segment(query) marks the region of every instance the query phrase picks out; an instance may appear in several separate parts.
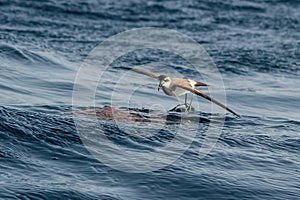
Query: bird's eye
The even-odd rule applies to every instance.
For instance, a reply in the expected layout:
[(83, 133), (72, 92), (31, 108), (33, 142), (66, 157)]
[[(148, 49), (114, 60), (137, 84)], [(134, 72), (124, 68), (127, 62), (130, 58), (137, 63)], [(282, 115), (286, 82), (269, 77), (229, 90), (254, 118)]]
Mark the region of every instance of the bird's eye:
[(167, 79), (163, 81), (168, 82), (170, 81)]

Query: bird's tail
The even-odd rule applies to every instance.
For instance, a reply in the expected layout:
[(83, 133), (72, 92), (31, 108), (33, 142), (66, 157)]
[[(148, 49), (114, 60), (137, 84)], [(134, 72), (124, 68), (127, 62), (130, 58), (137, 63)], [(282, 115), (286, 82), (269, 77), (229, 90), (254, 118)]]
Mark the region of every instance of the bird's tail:
[(210, 86), (204, 83), (200, 82), (197, 81), (195, 85), (196, 86)]

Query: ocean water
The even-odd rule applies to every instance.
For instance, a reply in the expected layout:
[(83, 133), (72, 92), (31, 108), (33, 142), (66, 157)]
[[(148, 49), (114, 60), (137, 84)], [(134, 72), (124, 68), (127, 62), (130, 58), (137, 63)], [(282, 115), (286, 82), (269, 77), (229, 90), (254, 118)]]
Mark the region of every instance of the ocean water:
[[(225, 1), (217, 0), (202, 2), (192, 0), (184, 1), (137, 1), (133, 0), (117, 1), (68, 1), (64, 0), (32, 1), (9, 0), (0, 2), (0, 170), (0, 199), (189, 199), (300, 199), (300, 102), (300, 32), (300, 3), (296, 1), (251, 1), (239, 0)], [(197, 97), (194, 102), (200, 105), (191, 117), (196, 117), (198, 121), (192, 120), (181, 124), (185, 133), (194, 133), (193, 137), (188, 135), (184, 139), (191, 141), (187, 149), (176, 159), (164, 167), (139, 173), (133, 173), (112, 167), (89, 151), (79, 134), (73, 114), (72, 99), (74, 83), (80, 67), (92, 50), (108, 38), (125, 31), (144, 27), (167, 28), (188, 36), (202, 45), (213, 60), (222, 77), (226, 93), (226, 104), (242, 116), (239, 120), (230, 114), (211, 112), (210, 102)], [(117, 109), (126, 106), (138, 114), (155, 116), (158, 122), (133, 125), (121, 122), (116, 124), (109, 120), (98, 119), (104, 133), (112, 143), (107, 143), (109, 149), (113, 143), (136, 154), (143, 152), (156, 152), (171, 141), (176, 135), (177, 125), (177, 114), (169, 114), (159, 106), (170, 110), (178, 101), (157, 91), (157, 83), (150, 78), (141, 79), (144, 84), (125, 82), (119, 90), (127, 94), (136, 87), (127, 106), (119, 102), (123, 96), (117, 96), (113, 104)], [(187, 62), (177, 55), (161, 50), (140, 49), (118, 58), (111, 66), (151, 65), (156, 72), (174, 69), (184, 77), (199, 78)], [(110, 67), (105, 78), (96, 88), (95, 103), (98, 110), (111, 103), (111, 89), (124, 72)], [(213, 121), (224, 117), (224, 124), (212, 149), (204, 158), (199, 157), (199, 150), (209, 135), (206, 131)], [(118, 160), (111, 156), (110, 161), (116, 162), (122, 168), (128, 158)], [(86, 114), (94, 111), (89, 107), (78, 108)], [(171, 122), (165, 126), (160, 123), (162, 119)], [(214, 95), (219, 96), (222, 90), (216, 89)], [(89, 118), (79, 121), (88, 125)], [(137, 74), (130, 74), (132, 82)], [(136, 164), (136, 171), (143, 167)], [(147, 135), (158, 131), (157, 135)], [(199, 70), (205, 74), (205, 68)], [(125, 132), (117, 126), (125, 128)]]

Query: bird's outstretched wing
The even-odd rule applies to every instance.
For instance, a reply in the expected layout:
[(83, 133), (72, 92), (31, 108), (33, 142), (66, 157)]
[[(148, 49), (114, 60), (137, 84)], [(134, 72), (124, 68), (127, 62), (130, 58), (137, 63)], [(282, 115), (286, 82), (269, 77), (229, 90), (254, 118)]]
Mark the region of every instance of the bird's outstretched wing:
[(139, 69), (135, 68), (123, 67), (119, 67), (122, 69), (130, 70), (140, 74), (142, 74), (153, 78), (158, 79), (159, 75), (158, 75), (154, 73), (149, 72)]
[(180, 85), (176, 85), (176, 87), (180, 87), (191, 92), (204, 98), (214, 103), (228, 111), (240, 118), (241, 116), (226, 106), (219, 102), (213, 98), (205, 94), (200, 91), (199, 90), (184, 86)]

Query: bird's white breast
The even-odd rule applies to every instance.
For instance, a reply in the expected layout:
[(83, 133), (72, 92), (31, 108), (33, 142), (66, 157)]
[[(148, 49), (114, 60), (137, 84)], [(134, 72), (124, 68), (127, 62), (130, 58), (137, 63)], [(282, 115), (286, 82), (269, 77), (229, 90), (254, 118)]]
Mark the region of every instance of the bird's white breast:
[[(186, 94), (191, 92), (180, 87), (176, 87), (175, 85), (175, 87), (169, 82), (168, 82), (163, 85), (163, 90), (165, 94), (172, 96), (180, 96)], [(185, 79), (185, 81), (188, 81), (188, 86), (186, 85), (184, 86), (187, 87), (195, 88), (195, 86), (193, 86), (197, 83), (194, 81), (189, 79)], [(183, 83), (185, 84), (187, 84), (187, 82)]]
[(175, 94), (175, 96), (180, 96), (191, 92), (189, 91), (179, 87), (176, 87), (174, 91), (173, 91)]
[(164, 93), (170, 96), (180, 96), (186, 94), (191, 92), (189, 91), (179, 87), (174, 87), (170, 88), (166, 87), (163, 87), (163, 89)]

